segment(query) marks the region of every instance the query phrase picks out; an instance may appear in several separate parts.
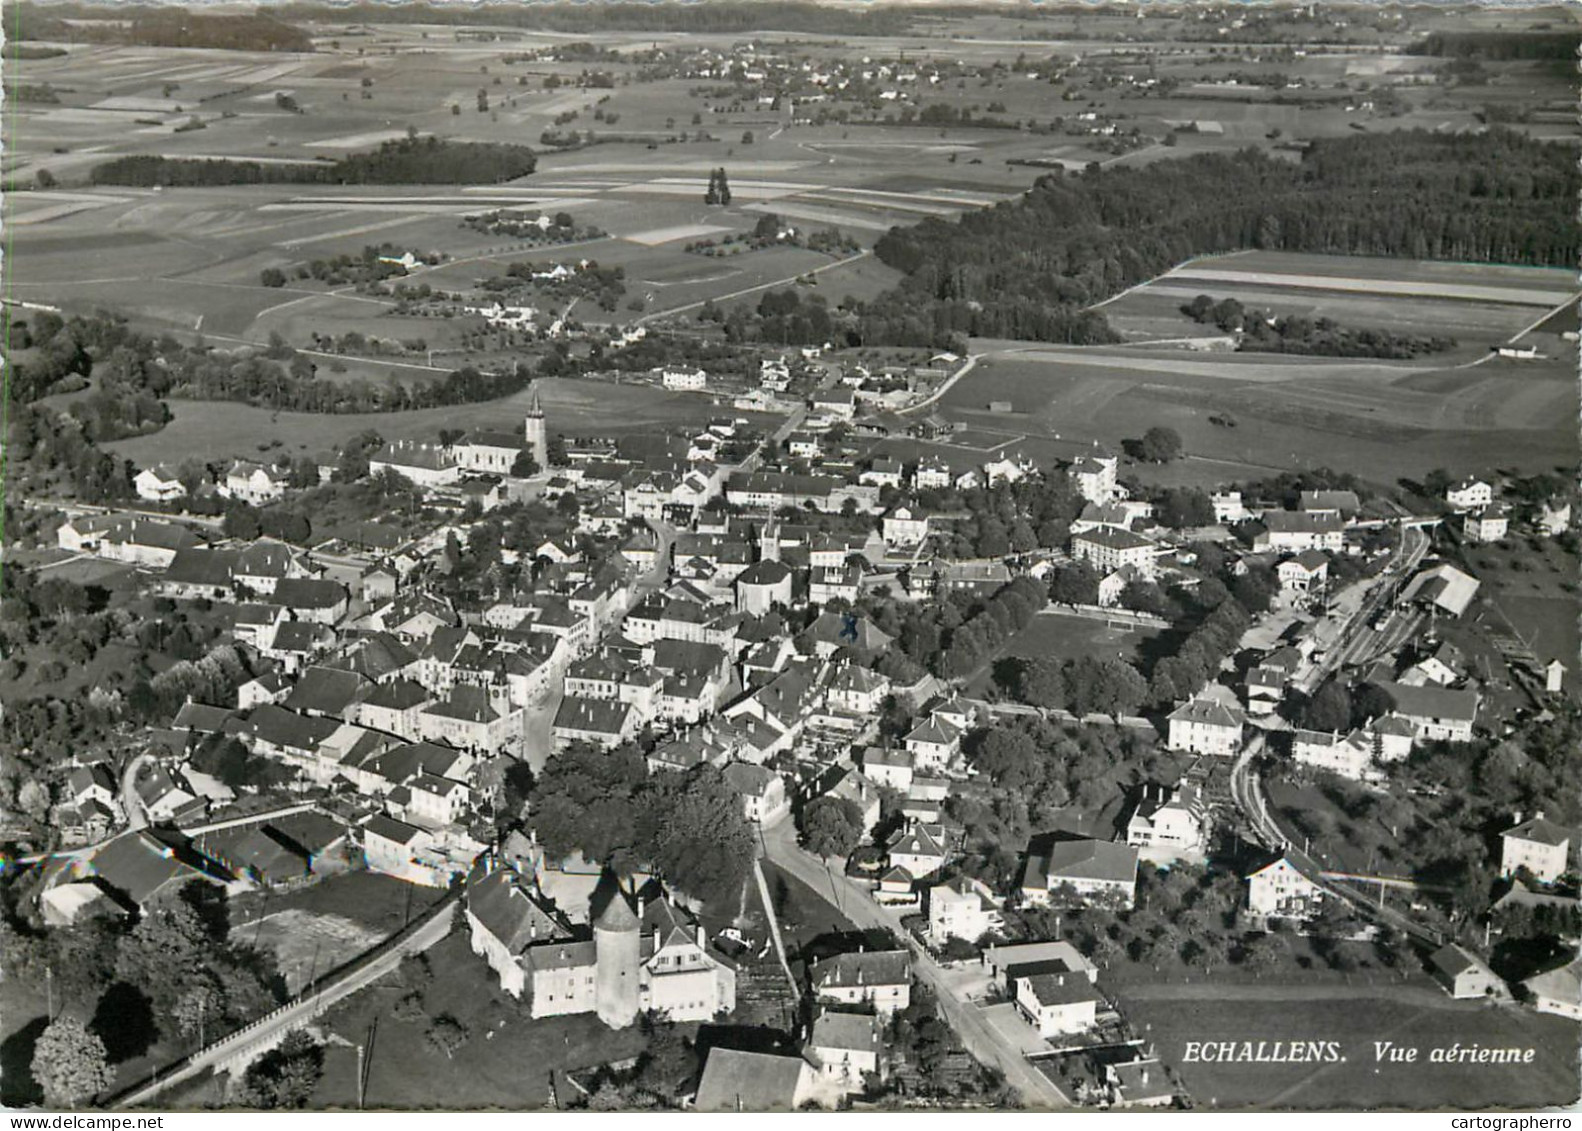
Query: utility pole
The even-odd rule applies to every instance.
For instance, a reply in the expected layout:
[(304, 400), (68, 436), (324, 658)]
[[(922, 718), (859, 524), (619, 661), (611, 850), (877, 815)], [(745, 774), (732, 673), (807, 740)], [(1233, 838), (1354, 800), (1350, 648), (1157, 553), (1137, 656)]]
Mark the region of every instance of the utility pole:
[(47, 1006), (46, 1013), (47, 1023), (52, 1023), (54, 1019), (53, 996), (53, 978), (52, 967), (46, 965)]
[(364, 1061), (364, 1045), (360, 1042), (356, 1045), (357, 1065), (356, 1071), (357, 1087), (357, 1109), (362, 1110), (364, 1106), (365, 1090)]

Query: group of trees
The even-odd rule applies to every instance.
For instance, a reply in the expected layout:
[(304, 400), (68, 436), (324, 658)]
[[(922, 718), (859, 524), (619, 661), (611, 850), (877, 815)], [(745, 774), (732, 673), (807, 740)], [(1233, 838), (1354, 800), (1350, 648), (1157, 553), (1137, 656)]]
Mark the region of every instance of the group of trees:
[(1216, 301), (1209, 295), (1198, 295), (1180, 310), (1198, 322), (1212, 323), (1226, 332), (1243, 334), (1238, 343), (1239, 350), (1325, 356), (1406, 359), (1453, 348), (1457, 342), (1451, 338), (1400, 333), (1381, 329), (1348, 329), (1325, 317), (1314, 318), (1298, 315), (1277, 317), (1266, 311), (1245, 307), (1233, 297)]
[(1101, 714), (1117, 717), (1134, 714), (1149, 698), (1149, 685), (1135, 666), (1122, 658), (1083, 656), (1065, 660), (1043, 657), (1012, 662), (1012, 674), (1008, 679), (1015, 697), (1021, 702), (1044, 708), (1067, 710), (1078, 716)]
[(270, 163), (224, 158), (172, 158), (155, 155), (129, 155), (95, 165), (88, 175), (93, 184), (145, 187), (197, 187), (251, 184), (481, 184), (506, 182), (532, 173), (537, 165), (533, 149), (517, 144), (444, 140), (431, 135), (385, 141), (375, 150), (315, 164)]
[(575, 744), (549, 758), (529, 797), (529, 823), (551, 859), (561, 859), (575, 852), (624, 873), (652, 868), (676, 889), (709, 904), (734, 910), (754, 858), (754, 838), (736, 794), (718, 768), (706, 764), (686, 773), (648, 774), (644, 756), (634, 743), (606, 752), (581, 744)]
[(110, 1084), (113, 1066), (143, 1054), (161, 1037), (188, 1046), (243, 1025), (273, 1008), (278, 974), (269, 957), (231, 942), (225, 893), (217, 884), (196, 879), (147, 908), (131, 928), (99, 917), (39, 934), (8, 918), (0, 935), (0, 957), (6, 977), (40, 983), (48, 970), (61, 1015), (41, 1034), (33, 1056), (33, 1074), (50, 1102), (67, 1107), (87, 1100)]
[(1084, 308), (1194, 255), (1251, 247), (1294, 251), (1560, 265), (1576, 262), (1580, 232), (1572, 204), (1580, 180), (1566, 149), (1498, 130), (1479, 135), (1440, 135), (1418, 130), (1314, 140), (1296, 165), (1251, 149), (1232, 154), (1204, 154), (1142, 167), (1091, 168), (1079, 175), (1054, 174), (1040, 180), (1020, 201), (945, 221), (933, 218), (885, 234), (874, 249), (881, 260), (907, 274), (900, 285), (868, 306), (862, 321), (863, 341), (935, 345), (953, 333), (1086, 343), (1116, 340), (1103, 315)]
[(15, 18), (15, 28), (8, 26), (8, 35), (21, 39), (41, 39), (72, 43), (99, 43), (262, 52), (312, 52), (314, 48), (310, 32), (263, 13), (219, 15), (176, 8), (140, 7), (125, 13), (126, 18), (89, 4), (49, 5), (47, 9), (26, 1), (17, 6), (23, 12)]
[[(593, 8), (553, 5), (524, 8), (502, 5), (489, 11), (490, 24), (577, 34), (618, 31), (642, 32), (749, 33), (768, 29), (814, 33), (826, 36), (865, 36), (901, 34), (914, 25), (914, 15), (904, 10), (872, 9), (826, 11), (821, 5), (803, 0), (736, 0), (695, 8), (620, 0)], [(302, 0), (293, 0), (277, 9), (282, 18), (312, 23), (414, 23), (463, 26), (476, 23), (477, 15), (449, 8), (446, 4), (416, 3), (395, 6), (366, 2), (343, 6)]]
[(1031, 834), (1054, 826), (1062, 811), (1071, 806), (1097, 810), (1118, 794), (1145, 781), (1176, 781), (1184, 765), (1155, 745), (1152, 733), (1131, 728), (1066, 723), (1035, 717), (1007, 717), (969, 735), (963, 749), (979, 775), (946, 801), (947, 813), (966, 830), (962, 869), (997, 886), (1012, 883)]

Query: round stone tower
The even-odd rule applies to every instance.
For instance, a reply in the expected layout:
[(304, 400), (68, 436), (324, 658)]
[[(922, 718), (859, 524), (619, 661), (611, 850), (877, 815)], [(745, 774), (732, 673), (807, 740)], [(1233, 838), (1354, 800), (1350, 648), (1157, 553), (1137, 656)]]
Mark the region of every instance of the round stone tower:
[(639, 1010), (640, 923), (624, 893), (617, 889), (594, 921), (596, 1012), (601, 1021), (614, 1030), (634, 1024)]

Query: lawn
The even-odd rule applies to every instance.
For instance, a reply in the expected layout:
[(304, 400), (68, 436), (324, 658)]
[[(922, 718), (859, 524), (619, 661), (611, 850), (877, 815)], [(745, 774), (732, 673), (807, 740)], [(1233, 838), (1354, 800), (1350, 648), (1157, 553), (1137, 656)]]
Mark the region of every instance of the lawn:
[(427, 1021), (401, 1022), (390, 1016), (391, 1007), (408, 990), (395, 978), (385, 979), (333, 1007), (319, 1023), (332, 1036), (323, 1075), (310, 1106), (348, 1108), (356, 1105), (356, 1045), (362, 1045), (367, 1076), (366, 1107), (402, 1109), (537, 1109), (551, 1106), (551, 1074), (563, 1104), (569, 1096), (562, 1073), (632, 1057), (641, 1052), (645, 1042), (637, 1028), (610, 1031), (593, 1014), (531, 1020), (525, 1006), (503, 993), (482, 959), (471, 954), (465, 934), (451, 935), (427, 953), (435, 979), (423, 994), (430, 1018), (446, 1012), (466, 1026), (471, 1037), (450, 1059), (433, 1051), (423, 1040)]
[[(287, 912), (313, 916), (333, 916), (350, 921), (383, 938), (397, 931), (445, 895), (442, 891), (410, 884), (387, 875), (363, 871), (352, 871), (326, 878), (315, 884), (284, 893), (249, 892), (230, 900), (232, 934), (242, 942), (251, 944), (260, 921)], [(338, 957), (343, 961), (353, 956), (347, 953)]]
[[(1016, 658), (1022, 659), (1045, 658), (1063, 660), (1085, 656), (1106, 657), (1115, 655), (1136, 663), (1145, 642), (1159, 635), (1160, 630), (1108, 624), (1104, 621), (1066, 614), (1045, 612), (1004, 644), (995, 659)], [(968, 694), (981, 694), (992, 683), (992, 665), (979, 674), (968, 687)]]
[[(1402, 1108), (1406, 1109), (1508, 1107), (1527, 1109), (1568, 1104), (1577, 1098), (1576, 1054), (1578, 1030), (1574, 1023), (1504, 1007), (1452, 1001), (1436, 988), (1316, 986), (1305, 981), (1295, 984), (1160, 986), (1133, 987), (1120, 994), (1122, 1009), (1163, 1060), (1180, 1074), (1198, 1108)], [(1334, 1041), (1343, 1060), (1333, 1063), (1191, 1063), (1186, 1060), (1188, 1042)], [(1427, 1063), (1431, 1050), (1456, 1044), (1535, 1049), (1532, 1065), (1452, 1065)], [(1420, 1049), (1417, 1064), (1379, 1063), (1374, 1052), (1377, 1040)]]

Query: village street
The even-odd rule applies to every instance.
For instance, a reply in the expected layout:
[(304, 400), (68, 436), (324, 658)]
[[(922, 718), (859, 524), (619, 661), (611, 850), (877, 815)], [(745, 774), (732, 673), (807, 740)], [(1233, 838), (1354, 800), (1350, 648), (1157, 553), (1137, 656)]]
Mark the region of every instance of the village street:
[(1066, 1097), (1025, 1059), (1017, 1045), (987, 1021), (979, 1006), (962, 998), (960, 988), (961, 979), (935, 961), (902, 926), (900, 914), (875, 904), (864, 890), (847, 879), (835, 861), (829, 864), (798, 846), (795, 825), (789, 818), (763, 831), (767, 858), (833, 904), (860, 929), (888, 929), (905, 941), (913, 955), (913, 973), (934, 992), (942, 1014), (968, 1050), (981, 1062), (998, 1068), (1029, 1108), (1050, 1109), (1071, 1107)]

